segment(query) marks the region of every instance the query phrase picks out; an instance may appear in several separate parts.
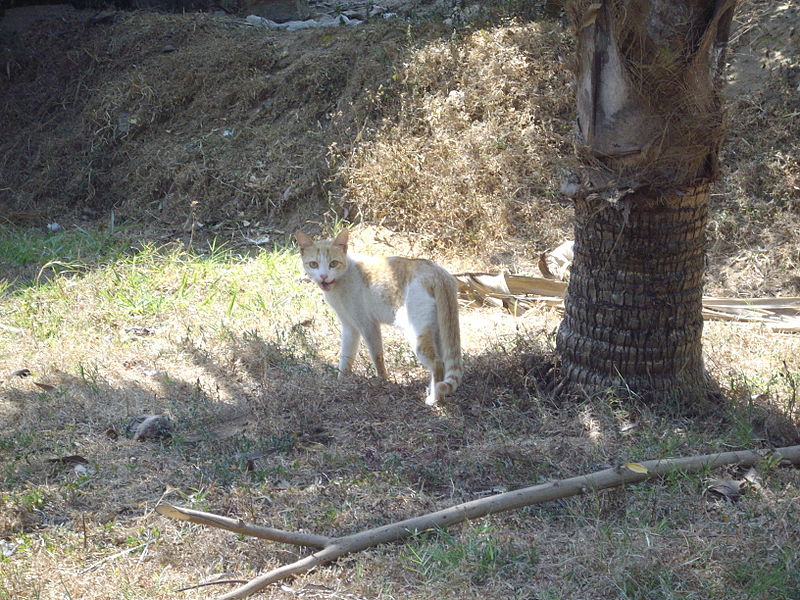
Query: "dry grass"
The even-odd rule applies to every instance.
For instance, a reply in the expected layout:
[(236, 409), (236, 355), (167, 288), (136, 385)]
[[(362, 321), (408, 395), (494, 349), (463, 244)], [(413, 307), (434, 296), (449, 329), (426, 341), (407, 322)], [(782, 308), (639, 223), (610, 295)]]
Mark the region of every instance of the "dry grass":
[[(90, 14), (68, 12), (50, 24), (9, 36), (1, 98), (4, 109), (0, 197), (13, 211), (5, 217), (17, 222), (66, 221), (77, 212), (94, 217), (115, 206), (119, 218), (142, 220), (170, 233), (206, 232), (232, 239), (263, 237), (264, 230), (287, 230), (310, 221), (314, 228), (345, 217), (408, 233), (421, 252), (440, 254), (466, 268), (504, 268), (535, 273), (535, 254), (571, 236), (571, 209), (559, 203), (558, 187), (570, 167), (573, 106), (568, 64), (572, 51), (570, 35), (560, 21), (499, 19), (456, 31), (428, 21), (372, 23), (362, 27), (285, 34), (244, 28), (208, 15), (117, 14), (111, 21), (92, 24)], [(788, 36), (796, 6), (742, 2), (731, 47), (730, 128), (722, 156), (723, 174), (711, 209), (708, 293), (720, 295), (798, 295), (798, 161), (797, 36)], [(489, 3), (488, 13), (514, 13), (515, 3)], [(537, 6), (525, 8), (525, 16), (537, 18)]]
[[(455, 397), (434, 411), (423, 405), (425, 375), (398, 335), (386, 334), (392, 382), (375, 381), (366, 356), (359, 357), (354, 379), (339, 383), (333, 375), (339, 331), (316, 291), (298, 283), (297, 256), (280, 248), (255, 254), (207, 247), (195, 237), (195, 251), (164, 242), (188, 219), (236, 242), (257, 229), (328, 223), (347, 206), (409, 234), (363, 225), (356, 243), (391, 252), (438, 253), (450, 269), (501, 265), (527, 270), (535, 252), (569, 235), (567, 210), (554, 202), (562, 161), (569, 153), (570, 101), (564, 64), (553, 59), (568, 52), (569, 39), (559, 22), (502, 22), (456, 33), (434, 25), (373, 24), (358, 30), (307, 32), (295, 37), (226, 27), (212, 17), (135, 14), (86, 28), (84, 16), (19, 36), (2, 83), (2, 200), (16, 212), (2, 216), (36, 225), (0, 228), (0, 598), (207, 598), (210, 590), (174, 591), (220, 572), (246, 578), (294, 559), (295, 549), (165, 520), (151, 512), (159, 498), (285, 528), (339, 535), (506, 489), (594, 470), (622, 461), (796, 442), (800, 372), (798, 339), (743, 325), (709, 323), (703, 336), (707, 365), (725, 394), (713, 413), (696, 416), (649, 408), (627, 397), (553, 398), (552, 339), (559, 315), (542, 309), (518, 318), (483, 308), (463, 308), (466, 379)], [(270, 589), (268, 598), (565, 599), (677, 598), (790, 600), (800, 596), (799, 472), (764, 462), (741, 500), (733, 503), (705, 494), (706, 475), (673, 478), (525, 509), (364, 552)], [(797, 274), (797, 152), (796, 39), (762, 34), (781, 20), (763, 3), (744, 3), (734, 53), (780, 49), (734, 102), (724, 164), (729, 165), (713, 207), (708, 288), (711, 293), (790, 293)], [(129, 418), (154, 412), (170, 415), (178, 432), (171, 443), (130, 441), (123, 433)], [(66, 206), (104, 208), (117, 205), (117, 220), (69, 225)], [(141, 229), (118, 230), (120, 216), (154, 217), (140, 242)], [(58, 234), (42, 234), (44, 218), (56, 216), (66, 228)], [(84, 456), (88, 466), (47, 462), (68, 455)], [(463, 239), (453, 234), (458, 223), (469, 225)], [(744, 476), (734, 469), (708, 476)], [(34, 377), (9, 376), (26, 367)], [(166, 42), (180, 50), (162, 54)]]
[[(798, 346), (797, 336), (775, 336), (749, 326), (709, 325), (706, 335), (707, 360), (728, 394), (715, 415), (696, 418), (612, 398), (553, 398), (552, 341), (558, 315), (546, 309), (515, 318), (488, 308), (463, 308), (466, 379), (455, 397), (434, 411), (423, 404), (425, 375), (398, 334), (386, 332), (391, 382), (374, 380), (367, 356), (359, 357), (354, 378), (340, 383), (333, 374), (339, 334), (317, 291), (298, 282), (297, 255), (270, 251), (250, 258), (223, 250), (189, 253), (177, 247), (130, 246), (122, 234), (114, 234), (113, 253), (88, 254), (38, 282), (20, 278), (0, 300), (1, 323), (22, 331), (0, 330), (1, 535), (7, 556), (0, 561), (1, 598), (123, 597), (144, 598), (208, 598), (209, 589), (179, 593), (173, 590), (222, 572), (244, 578), (294, 559), (295, 549), (165, 520), (151, 511), (161, 498), (274, 526), (337, 535), (434, 510), (490, 492), (588, 472), (622, 461), (762, 445), (769, 435), (764, 414), (797, 422)], [(748, 598), (767, 585), (772, 598), (793, 598), (798, 590), (796, 547), (800, 527), (795, 510), (800, 482), (797, 471), (764, 464), (757, 469), (759, 485), (734, 504), (704, 495), (704, 477), (681, 477), (549, 504), (456, 527), (448, 533), (424, 532), (407, 543), (372, 549), (269, 590), (266, 597), (461, 598), (585, 598), (587, 585), (595, 598)], [(122, 433), (130, 417), (153, 413), (169, 414), (178, 432), (171, 443), (131, 441)], [(7, 228), (3, 235), (32, 251), (49, 238)], [(64, 247), (91, 246), (75, 229), (61, 234)], [(49, 463), (47, 459), (78, 454), (88, 465)], [(8, 377), (19, 368), (30, 368), (34, 377)]]
[[(371, 108), (363, 90), (377, 89), (403, 45), (403, 27), (387, 23), (368, 28), (346, 28), (284, 34), (244, 26), (239, 22), (203, 14), (157, 15), (146, 13), (116, 13), (110, 21), (93, 22), (94, 12), (73, 12), (47, 24), (11, 35), (3, 96), (3, 199), (22, 216), (59, 215), (69, 207), (92, 213), (114, 207), (128, 215), (179, 227), (194, 220), (210, 226), (219, 222), (237, 228), (241, 220), (273, 221), (300, 204), (308, 209), (328, 199), (323, 185), (330, 177), (327, 148), (354, 138)], [(28, 53), (26, 47), (37, 47), (37, 54)]]
[(730, 122), (729, 133), (720, 158), (725, 169), (718, 187), (719, 195), (712, 199), (709, 258), (709, 279), (713, 293), (729, 295), (800, 295), (800, 247), (796, 241), (800, 232), (800, 144), (800, 121), (797, 117), (800, 104), (798, 97), (800, 54), (800, 39), (787, 33), (798, 16), (798, 8), (792, 4), (778, 5), (744, 2), (739, 10), (731, 53), (729, 104)]
[(532, 238), (544, 246), (557, 242), (568, 222), (567, 212), (556, 203), (556, 195), (571, 143), (571, 96), (568, 73), (561, 66), (570, 51), (567, 33), (550, 22), (482, 29), (455, 39), (426, 44), (410, 55), (407, 63), (396, 74), (395, 102), (400, 101), (397, 119), (385, 122), (357, 151), (347, 167), (347, 198), (367, 221), (381, 223), (393, 229), (422, 233), (431, 247), (445, 248), (454, 246), (474, 248), (511, 236)]

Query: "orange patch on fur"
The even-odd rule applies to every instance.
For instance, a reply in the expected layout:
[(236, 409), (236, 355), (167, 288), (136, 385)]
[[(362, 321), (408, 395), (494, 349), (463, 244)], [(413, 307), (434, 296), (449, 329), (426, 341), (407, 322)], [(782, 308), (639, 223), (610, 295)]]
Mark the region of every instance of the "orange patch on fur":
[(437, 359), (436, 350), (433, 332), (429, 329), (420, 334), (417, 339), (417, 351), (422, 355), (428, 358), (431, 363), (437, 363)]
[(444, 378), (444, 364), (441, 360), (436, 360), (434, 366), (434, 382), (441, 382)]

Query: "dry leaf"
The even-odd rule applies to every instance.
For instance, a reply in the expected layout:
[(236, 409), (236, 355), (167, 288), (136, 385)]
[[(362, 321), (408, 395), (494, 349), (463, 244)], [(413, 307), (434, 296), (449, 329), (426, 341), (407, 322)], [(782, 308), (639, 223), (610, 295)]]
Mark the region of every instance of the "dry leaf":
[(56, 386), (51, 385), (46, 383), (34, 382), (35, 385), (42, 389), (46, 392), (50, 392), (56, 390)]
[(751, 467), (745, 474), (743, 484), (746, 482), (748, 486), (757, 490), (761, 490), (763, 487), (761, 483), (761, 479), (756, 469)]
[(539, 258), (538, 266), (543, 276), (549, 279), (557, 279), (563, 281), (568, 280), (574, 256), (574, 241), (567, 241), (558, 246), (541, 254)]
[(253, 453), (241, 454), (236, 455), (237, 460), (245, 459), (245, 471), (250, 472), (255, 471), (256, 461), (267, 456), (269, 454), (266, 452), (251, 452)]
[(729, 500), (733, 500), (741, 496), (744, 482), (731, 479), (714, 479), (706, 489), (707, 492), (723, 497)]
[(624, 463), (624, 466), (630, 470), (636, 473), (643, 474), (647, 474), (649, 471), (643, 464), (630, 462), (628, 463)]

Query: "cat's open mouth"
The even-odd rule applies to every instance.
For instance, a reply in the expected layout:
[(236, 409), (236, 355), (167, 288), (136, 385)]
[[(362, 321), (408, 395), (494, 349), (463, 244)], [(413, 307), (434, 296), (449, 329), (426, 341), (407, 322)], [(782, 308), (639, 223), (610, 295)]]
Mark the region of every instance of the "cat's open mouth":
[(321, 288), (325, 291), (327, 291), (332, 287), (335, 282), (335, 279), (334, 281), (330, 281), (320, 282), (319, 284)]

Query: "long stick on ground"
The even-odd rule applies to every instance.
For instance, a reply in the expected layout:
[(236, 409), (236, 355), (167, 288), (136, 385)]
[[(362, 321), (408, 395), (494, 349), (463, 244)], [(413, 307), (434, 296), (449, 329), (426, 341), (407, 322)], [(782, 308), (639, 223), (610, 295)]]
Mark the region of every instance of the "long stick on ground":
[[(293, 544), (323, 547), (319, 551), (291, 564), (285, 565), (256, 577), (246, 584), (220, 597), (219, 600), (230, 600), (248, 597), (277, 581), (333, 561), (344, 555), (360, 551), (366, 548), (408, 537), (416, 532), (438, 527), (443, 528), (464, 521), (544, 502), (641, 481), (673, 472), (694, 471), (732, 464), (750, 466), (764, 459), (766, 454), (753, 451), (736, 451), (682, 458), (653, 460), (637, 463), (629, 463), (589, 474), (551, 482), (483, 498), (424, 515), (338, 538), (328, 538), (306, 534), (297, 534), (253, 526), (245, 526), (238, 521), (207, 513), (161, 504), (155, 509), (163, 515)], [(800, 465), (800, 445), (775, 450), (775, 460)], [(265, 535), (264, 532), (278, 532), (278, 536)]]
[(334, 541), (333, 538), (300, 532), (289, 532), (257, 525), (247, 524), (240, 520), (182, 507), (178, 507), (165, 503), (159, 503), (155, 509), (161, 515), (178, 520), (188, 521), (228, 530), (233, 532), (278, 542), (302, 546), (324, 548)]

